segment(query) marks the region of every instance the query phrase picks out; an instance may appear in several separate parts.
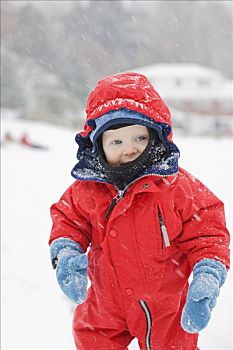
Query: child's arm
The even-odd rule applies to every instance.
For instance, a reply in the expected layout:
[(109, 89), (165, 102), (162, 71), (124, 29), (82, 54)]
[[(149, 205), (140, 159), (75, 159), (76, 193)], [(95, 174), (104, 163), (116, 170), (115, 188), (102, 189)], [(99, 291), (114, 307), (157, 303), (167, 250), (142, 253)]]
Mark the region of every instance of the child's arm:
[(50, 210), (53, 223), (49, 243), (50, 245), (55, 239), (62, 238), (67, 238), (72, 240), (78, 243), (81, 247), (85, 253), (91, 241), (91, 233), (92, 229), (91, 225), (91, 221), (88, 213), (84, 212), (83, 208), (79, 201), (80, 195), (80, 190), (76, 180), (67, 190), (62, 196), (58, 202), (52, 205)]
[(191, 333), (196, 333), (203, 329), (209, 322), (212, 310), (215, 305), (221, 287), (225, 281), (229, 264), (229, 235), (225, 222), (224, 205), (215, 195), (198, 180), (184, 172), (184, 176), (185, 180), (179, 190), (177, 205), (183, 222), (183, 229), (181, 235), (176, 239), (176, 243), (182, 251), (186, 254), (193, 271), (193, 280), (189, 288), (186, 303), (182, 315), (181, 323), (184, 330)]
[(50, 255), (53, 267), (56, 269), (56, 275), (58, 283), (64, 294), (75, 302), (79, 304), (83, 302), (86, 296), (87, 284), (87, 257), (84, 253), (89, 245), (91, 237), (91, 225), (86, 213), (84, 213), (77, 203), (78, 198), (77, 193), (77, 188), (74, 183), (63, 195), (58, 203), (54, 204), (51, 208), (51, 215), (53, 222), (52, 230), (49, 242), (50, 246)]
[(182, 232), (176, 240), (176, 243), (179, 247), (187, 256), (191, 268), (203, 258), (216, 260), (222, 263), (228, 270), (230, 253), (229, 248), (230, 238), (229, 233), (226, 227), (224, 208), (224, 204), (205, 186), (191, 175), (183, 171), (181, 178), (180, 183), (177, 187), (177, 191), (175, 194), (175, 206), (182, 221)]

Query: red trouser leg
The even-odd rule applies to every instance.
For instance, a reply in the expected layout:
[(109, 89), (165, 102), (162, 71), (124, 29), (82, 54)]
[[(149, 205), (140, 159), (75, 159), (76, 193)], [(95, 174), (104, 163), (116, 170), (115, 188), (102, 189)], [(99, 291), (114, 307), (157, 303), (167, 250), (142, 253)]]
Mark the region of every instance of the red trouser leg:
[(76, 329), (74, 335), (75, 343), (77, 350), (127, 350), (129, 347), (122, 345), (125, 344), (129, 345), (132, 339), (127, 331), (119, 332), (115, 330), (107, 329), (90, 329)]
[(77, 350), (127, 350), (127, 347), (133, 339), (133, 338), (127, 329), (126, 324), (115, 314), (106, 313), (101, 306), (97, 305), (94, 301), (90, 299), (77, 307), (74, 317), (73, 326), (73, 332), (75, 343)]
[(139, 346), (141, 350), (198, 350), (197, 346), (198, 334), (190, 334), (186, 332), (181, 328), (180, 321), (182, 307), (178, 310), (172, 310), (172, 308), (166, 306), (166, 303), (158, 304), (148, 302), (136, 301), (130, 309), (130, 315), (128, 319), (129, 332), (139, 340)]
[(77, 307), (74, 317), (73, 327), (75, 343), (78, 350), (126, 350), (131, 341), (136, 337), (139, 342), (140, 350), (198, 350), (197, 346), (198, 334), (189, 334), (182, 329), (180, 323), (181, 312), (182, 311), (185, 297), (181, 302), (178, 311), (176, 302), (173, 307), (171, 302), (164, 301), (160, 303), (156, 303), (149, 301), (145, 302), (136, 300), (132, 301), (126, 313), (111, 303), (102, 300), (99, 304), (94, 295), (90, 293), (86, 301), (81, 305)]

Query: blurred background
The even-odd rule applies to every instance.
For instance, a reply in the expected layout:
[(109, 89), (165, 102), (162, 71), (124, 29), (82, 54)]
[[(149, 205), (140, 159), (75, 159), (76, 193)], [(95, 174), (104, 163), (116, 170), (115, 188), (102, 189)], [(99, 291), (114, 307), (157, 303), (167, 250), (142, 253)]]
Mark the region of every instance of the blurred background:
[[(50, 207), (73, 181), (70, 172), (76, 161), (77, 146), (74, 137), (83, 127), (86, 99), (101, 77), (123, 71), (136, 71), (147, 76), (171, 110), (174, 129), (174, 140), (181, 152), (179, 164), (206, 184), (225, 204), (227, 225), (230, 230), (233, 226), (232, 190), (233, 90), (233, 1), (43, 1), (7, 1), (1, 0), (1, 232), (1, 316), (1, 344), (3, 350), (15, 349), (75, 349), (72, 333), (72, 321), (75, 305), (64, 296), (57, 285), (56, 276), (50, 262), (48, 242), (51, 228)], [(232, 275), (230, 270), (208, 327), (200, 333), (198, 346), (202, 350), (232, 350)], [(136, 339), (130, 346), (130, 350), (139, 350)]]
[(232, 25), (233, 10), (232, 1), (1, 1), (1, 11), (2, 97), (1, 102), (3, 116), (16, 115), (20, 118), (43, 121), (77, 128), (82, 126), (85, 115), (85, 105), (88, 94), (102, 77), (116, 72), (134, 70), (145, 73), (171, 108), (175, 127), (186, 134), (232, 135), (232, 124), (233, 108), (232, 104), (233, 74)]

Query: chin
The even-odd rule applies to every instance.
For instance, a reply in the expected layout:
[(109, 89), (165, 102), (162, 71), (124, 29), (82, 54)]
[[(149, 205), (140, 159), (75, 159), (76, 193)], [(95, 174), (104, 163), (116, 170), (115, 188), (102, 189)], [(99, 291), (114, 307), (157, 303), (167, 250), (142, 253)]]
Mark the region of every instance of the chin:
[(132, 162), (138, 158), (139, 157), (135, 157), (135, 158), (127, 160), (127, 161), (121, 163), (121, 165), (127, 164)]
[(117, 162), (112, 163), (114, 162), (108, 162), (111, 166), (115, 167), (125, 165), (132, 162), (136, 159), (138, 158), (136, 156), (134, 159), (130, 159), (126, 161), (120, 162), (115, 163)]

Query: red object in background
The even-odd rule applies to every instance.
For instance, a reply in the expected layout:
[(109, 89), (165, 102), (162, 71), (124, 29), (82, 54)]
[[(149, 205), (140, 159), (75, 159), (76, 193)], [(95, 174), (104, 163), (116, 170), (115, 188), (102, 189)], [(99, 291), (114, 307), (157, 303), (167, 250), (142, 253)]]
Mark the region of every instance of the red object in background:
[(25, 133), (24, 133), (19, 140), (20, 143), (27, 146), (32, 147), (32, 144), (29, 139), (27, 134)]
[(37, 144), (33, 142), (32, 143), (27, 134), (28, 133), (24, 133), (19, 140), (19, 143), (25, 146), (32, 148), (44, 150), (48, 150), (48, 147), (43, 145)]

